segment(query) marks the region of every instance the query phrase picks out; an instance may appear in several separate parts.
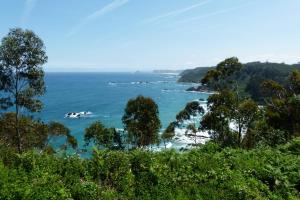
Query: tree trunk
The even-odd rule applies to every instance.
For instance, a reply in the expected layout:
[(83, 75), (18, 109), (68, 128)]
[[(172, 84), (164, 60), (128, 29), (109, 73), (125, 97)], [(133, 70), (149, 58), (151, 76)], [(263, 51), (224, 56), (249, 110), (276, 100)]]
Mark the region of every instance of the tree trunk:
[(15, 109), (16, 113), (15, 114), (15, 126), (17, 137), (18, 152), (20, 153), (22, 152), (21, 137), (20, 131), (19, 128), (19, 112), (18, 97), (18, 92), (16, 92), (16, 104)]
[(19, 85), (18, 86), (19, 77), (19, 73), (17, 67), (15, 73), (16, 77), (15, 88), (15, 113), (16, 111), (15, 116), (15, 126), (17, 137), (18, 152), (20, 153), (22, 152), (21, 137), (20, 131), (19, 128), (19, 93), (18, 89)]
[(238, 144), (240, 148), (241, 145), (241, 134), (242, 130), (241, 129), (240, 118), (239, 120), (238, 124), (239, 122), (238, 129), (239, 129), (238, 132)]
[[(238, 130), (239, 128), (238, 133), (238, 145), (240, 148), (241, 144), (241, 130), (242, 132), (241, 127), (241, 120), (239, 114), (240, 113), (236, 113), (238, 117)], [(239, 109), (240, 99), (238, 89), (238, 84), (236, 80), (235, 83), (235, 87), (237, 99), (237, 103), (236, 106), (237, 106), (236, 110), (239, 112), (239, 111), (238, 107)]]

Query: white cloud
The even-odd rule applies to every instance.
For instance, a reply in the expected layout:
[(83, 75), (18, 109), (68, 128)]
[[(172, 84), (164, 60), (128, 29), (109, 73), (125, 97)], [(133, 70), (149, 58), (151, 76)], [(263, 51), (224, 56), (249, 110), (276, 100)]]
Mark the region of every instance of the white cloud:
[(177, 21), (177, 23), (185, 23), (199, 20), (211, 17), (220, 15), (228, 13), (232, 11), (237, 10), (246, 6), (250, 4), (251, 3), (248, 3), (243, 5), (232, 7), (230, 8), (217, 11), (216, 11), (209, 13), (194, 17), (183, 20)]
[(160, 15), (155, 17), (144, 20), (145, 23), (152, 23), (157, 22), (166, 18), (178, 16), (179, 15), (187, 12), (193, 9), (197, 8), (206, 4), (210, 2), (211, 2), (211, 0), (208, 0), (192, 5), (191, 6), (176, 10)]
[(29, 17), (36, 5), (38, 1), (39, 0), (25, 0), (25, 5), (21, 19), (21, 24), (22, 26), (26, 25), (26, 24), (28, 21)]
[(79, 23), (71, 29), (71, 30), (67, 35), (67, 37), (69, 37), (73, 35), (78, 32), (81, 28), (90, 22), (100, 17), (117, 9), (123, 6), (129, 2), (129, 0), (114, 0), (109, 4), (96, 11), (85, 17), (81, 19)]

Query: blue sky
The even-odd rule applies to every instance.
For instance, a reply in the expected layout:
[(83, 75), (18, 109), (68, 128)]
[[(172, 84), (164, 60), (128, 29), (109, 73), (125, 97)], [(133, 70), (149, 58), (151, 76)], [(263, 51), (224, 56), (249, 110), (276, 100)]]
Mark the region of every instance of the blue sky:
[(33, 30), (44, 40), (49, 58), (48, 62), (45, 66), (46, 71), (133, 71), (137, 70), (148, 71), (154, 69), (181, 69), (215, 65), (226, 57), (237, 56), (242, 62), (255, 61), (270, 61), (292, 63), (300, 62), (300, 0), (294, 0), (86, 0), (0, 0), (0, 38), (8, 33), (9, 28), (20, 27)]

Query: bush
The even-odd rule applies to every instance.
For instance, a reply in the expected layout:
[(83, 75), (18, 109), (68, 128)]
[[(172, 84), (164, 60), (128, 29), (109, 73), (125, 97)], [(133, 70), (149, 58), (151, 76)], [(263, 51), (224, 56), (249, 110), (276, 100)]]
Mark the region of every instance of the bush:
[[(96, 150), (90, 159), (84, 159), (77, 157), (58, 157), (53, 155), (41, 154), (32, 151), (21, 154), (14, 154), (8, 162), (1, 158), (0, 165), (0, 199), (121, 199), (226, 199), (300, 199), (300, 174), (299, 137), (287, 144), (274, 148), (263, 148), (251, 150), (234, 149), (230, 148), (222, 149), (217, 145), (210, 142), (195, 149), (181, 153), (172, 150), (168, 150), (157, 153), (139, 150), (129, 151), (110, 151)], [(1, 148), (0, 155), (4, 155), (5, 151)]]

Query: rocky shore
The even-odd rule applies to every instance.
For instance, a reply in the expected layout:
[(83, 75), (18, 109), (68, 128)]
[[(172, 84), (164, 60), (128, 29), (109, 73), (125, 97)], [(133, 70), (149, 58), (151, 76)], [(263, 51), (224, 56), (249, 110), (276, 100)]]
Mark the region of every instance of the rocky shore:
[(187, 89), (186, 90), (186, 91), (193, 92), (202, 92), (209, 93), (213, 93), (213, 89), (212, 91), (209, 87), (202, 85), (198, 85), (200, 86), (194, 86)]

